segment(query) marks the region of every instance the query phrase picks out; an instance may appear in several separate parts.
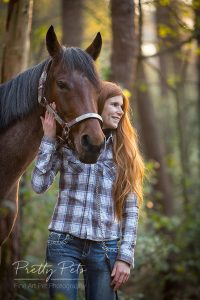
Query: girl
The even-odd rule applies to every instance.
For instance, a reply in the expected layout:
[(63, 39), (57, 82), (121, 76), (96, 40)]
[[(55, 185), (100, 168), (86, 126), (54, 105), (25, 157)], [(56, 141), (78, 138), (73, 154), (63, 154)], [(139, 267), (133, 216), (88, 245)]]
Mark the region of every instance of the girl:
[(84, 284), (86, 298), (90, 300), (110, 300), (115, 299), (115, 291), (129, 279), (130, 268), (134, 261), (134, 251), (136, 240), (138, 217), (138, 209), (142, 201), (142, 183), (144, 168), (142, 158), (138, 149), (136, 132), (129, 119), (129, 103), (119, 86), (109, 82), (103, 82), (99, 100), (99, 112), (102, 116), (104, 133), (106, 137), (105, 148), (102, 152), (96, 164), (85, 164), (79, 161), (75, 152), (66, 145), (58, 148), (56, 137), (56, 125), (53, 115), (46, 111), (45, 118), (41, 117), (44, 133), (32, 177), (32, 187), (36, 193), (44, 193), (52, 183), (58, 171), (60, 171), (59, 194), (52, 218), (48, 228), (50, 232), (47, 245), (46, 260), (51, 268), (48, 275), (48, 283), (51, 300), (60, 294), (67, 299), (77, 299), (78, 284), (82, 284), (78, 280), (80, 272), (83, 272)]

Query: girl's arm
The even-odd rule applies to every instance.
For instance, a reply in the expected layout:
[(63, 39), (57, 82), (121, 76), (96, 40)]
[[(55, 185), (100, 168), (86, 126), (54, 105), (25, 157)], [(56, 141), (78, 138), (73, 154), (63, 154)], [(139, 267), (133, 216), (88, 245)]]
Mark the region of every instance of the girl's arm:
[[(45, 192), (52, 183), (56, 175), (60, 168), (61, 160), (61, 150), (60, 152), (56, 150), (56, 123), (54, 117), (50, 112), (46, 111), (45, 114), (45, 118), (41, 117), (42, 127), (43, 125), (44, 136), (40, 145), (38, 155), (36, 161), (35, 167), (32, 174), (31, 182), (33, 190), (37, 193), (41, 193)], [(51, 103), (54, 110), (56, 109), (55, 103)]]
[(55, 139), (51, 139), (45, 136), (44, 136), (40, 145), (34, 169), (32, 173), (31, 181), (32, 187), (35, 192), (39, 194), (45, 192), (53, 182), (56, 176), (56, 175), (60, 168), (61, 162), (61, 151), (57, 151), (56, 148), (56, 141)]
[(122, 238), (120, 247), (117, 259), (128, 263), (129, 264), (134, 266), (134, 253), (136, 242), (137, 234), (138, 218), (139, 208), (138, 208), (136, 195), (132, 192), (127, 198), (124, 205), (123, 209), (122, 218)]

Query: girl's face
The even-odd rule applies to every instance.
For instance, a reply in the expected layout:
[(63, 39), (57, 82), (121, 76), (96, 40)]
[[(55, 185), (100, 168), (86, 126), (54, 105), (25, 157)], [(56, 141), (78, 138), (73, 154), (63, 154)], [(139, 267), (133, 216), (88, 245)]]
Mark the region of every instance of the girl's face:
[(101, 115), (103, 120), (103, 129), (116, 129), (118, 126), (120, 119), (121, 121), (122, 116), (124, 113), (122, 108), (123, 106), (123, 97), (121, 96), (115, 96), (111, 98), (109, 98), (107, 99), (104, 105), (104, 107)]

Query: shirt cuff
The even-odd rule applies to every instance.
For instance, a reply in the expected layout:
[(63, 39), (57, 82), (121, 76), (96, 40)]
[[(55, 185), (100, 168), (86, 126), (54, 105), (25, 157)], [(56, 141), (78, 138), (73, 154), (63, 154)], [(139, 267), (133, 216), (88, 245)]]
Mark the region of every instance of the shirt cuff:
[(47, 137), (45, 136), (44, 135), (41, 141), (41, 143), (39, 149), (39, 150), (45, 153), (51, 153), (51, 152), (56, 150), (57, 143), (56, 139)]
[(123, 261), (127, 263), (131, 266), (132, 265), (134, 269), (134, 256), (129, 256), (125, 254), (121, 253), (118, 253), (117, 260), (119, 260)]

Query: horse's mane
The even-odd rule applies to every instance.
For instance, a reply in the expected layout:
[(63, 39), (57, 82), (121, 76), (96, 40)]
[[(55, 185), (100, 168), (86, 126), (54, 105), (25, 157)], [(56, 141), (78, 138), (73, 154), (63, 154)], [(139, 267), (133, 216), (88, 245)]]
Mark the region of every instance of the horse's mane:
[[(38, 83), (46, 61), (45, 61), (27, 70), (4, 84), (0, 85), (0, 130), (4, 129), (10, 125), (13, 122), (26, 116), (30, 112), (34, 109), (38, 102)], [(84, 74), (91, 82), (96, 88), (100, 88), (100, 80), (96, 71), (94, 63), (92, 57), (84, 51), (78, 48), (71, 47), (67, 48), (63, 48), (62, 54), (58, 58), (68, 71), (68, 72), (72, 72), (76, 70)]]
[(45, 62), (43, 62), (27, 70), (4, 84), (0, 85), (0, 130), (7, 127), (13, 122), (19, 119), (21, 119), (34, 109), (38, 102), (37, 100), (38, 94), (38, 84)]

